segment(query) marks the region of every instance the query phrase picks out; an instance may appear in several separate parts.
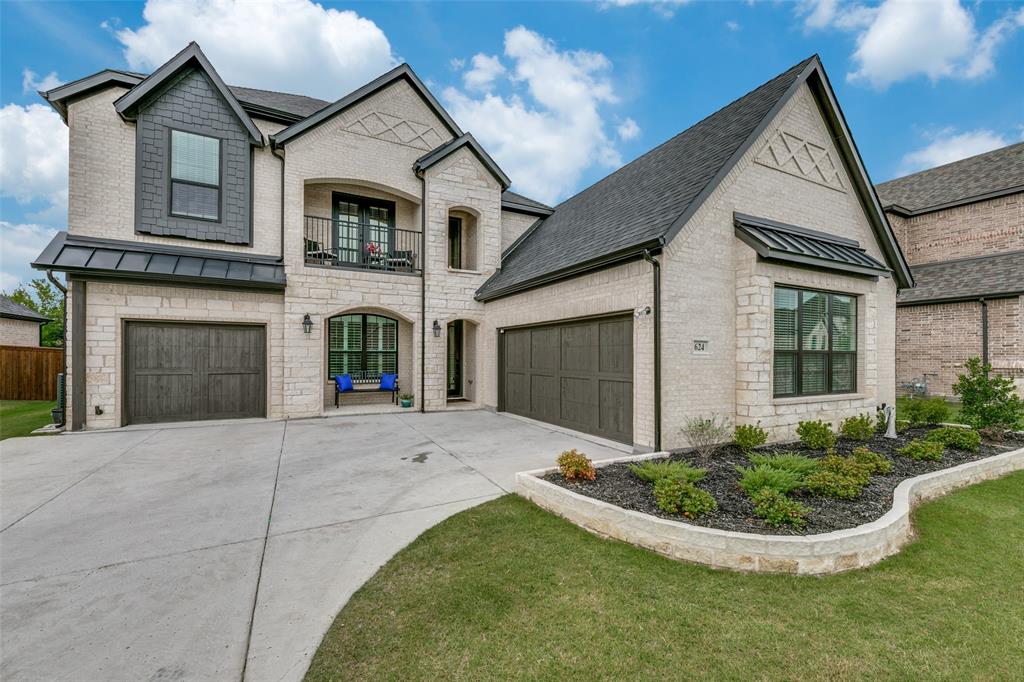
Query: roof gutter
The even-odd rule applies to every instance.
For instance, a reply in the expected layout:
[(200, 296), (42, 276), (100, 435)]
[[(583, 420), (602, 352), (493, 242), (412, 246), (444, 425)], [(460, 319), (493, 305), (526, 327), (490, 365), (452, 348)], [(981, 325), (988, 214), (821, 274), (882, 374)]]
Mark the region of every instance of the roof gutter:
[(483, 302), (492, 301), (562, 280), (570, 278), (630, 261), (644, 259), (644, 252), (659, 253), (665, 241), (663, 237), (659, 237), (643, 243), (625, 248), (589, 261), (571, 266), (549, 273), (491, 292), (482, 295), (478, 293), (474, 299)]
[(983, 298), (988, 301), (1000, 299), (1014, 298), (1024, 296), (1024, 290), (1017, 291), (1001, 292), (981, 295), (977, 294), (973, 294), (940, 298), (927, 299), (903, 301), (897, 301), (897, 307), (907, 307), (969, 302), (980, 300)]

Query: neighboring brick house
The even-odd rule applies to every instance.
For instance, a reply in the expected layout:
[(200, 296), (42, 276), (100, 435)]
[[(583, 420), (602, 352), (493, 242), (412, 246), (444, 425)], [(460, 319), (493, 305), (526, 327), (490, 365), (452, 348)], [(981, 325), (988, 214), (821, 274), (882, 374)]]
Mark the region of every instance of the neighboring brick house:
[(5, 296), (0, 295), (0, 346), (19, 346), (40, 347), (42, 338), (42, 325), (50, 321), (48, 318), (27, 307), (16, 302)]
[(982, 357), (1000, 374), (1014, 377), (1024, 394), (1024, 144), (1020, 143), (880, 184), (876, 189), (916, 280), (916, 288), (900, 292), (897, 303), (897, 381), (900, 392), (909, 392), (908, 386), (926, 384), (929, 395), (953, 396), (952, 387), (969, 357)]
[(686, 417), (714, 412), (740, 422), (762, 422), (776, 439), (791, 435), (799, 418), (839, 419), (894, 400), (895, 292), (913, 280), (861, 164), (818, 57), (800, 63), (553, 209), (507, 190), (511, 182), (471, 135), (462, 131), (407, 65), (402, 65), (332, 104), (296, 95), (226, 86), (195, 43), (150, 75), (107, 70), (42, 94), (70, 125), (69, 223), (33, 265), (69, 275), (71, 428), (105, 428), (137, 422), (248, 416), (295, 418), (334, 413), (333, 376), (347, 374), (371, 388), (382, 372), (395, 371), (420, 410), (499, 409), (628, 443), (638, 450), (685, 445), (678, 428)]

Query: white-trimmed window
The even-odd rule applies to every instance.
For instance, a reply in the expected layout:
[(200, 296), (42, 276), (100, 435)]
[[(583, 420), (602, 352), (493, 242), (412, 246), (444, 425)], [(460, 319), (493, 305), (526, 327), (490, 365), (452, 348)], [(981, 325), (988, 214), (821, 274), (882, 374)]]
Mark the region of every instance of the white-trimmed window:
[(851, 295), (786, 287), (776, 287), (774, 293), (773, 317), (774, 335), (773, 392), (776, 397), (856, 392), (857, 298)]
[(174, 216), (216, 221), (220, 216), (221, 192), (220, 162), (221, 154), (221, 139), (178, 130), (171, 130), (170, 214)]

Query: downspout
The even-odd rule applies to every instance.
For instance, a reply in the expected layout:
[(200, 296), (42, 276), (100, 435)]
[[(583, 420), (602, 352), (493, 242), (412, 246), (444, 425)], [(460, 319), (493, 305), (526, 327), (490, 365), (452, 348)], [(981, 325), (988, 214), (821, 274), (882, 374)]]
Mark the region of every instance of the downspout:
[(654, 358), (654, 451), (661, 451), (661, 324), (660, 317), (661, 277), (660, 262), (652, 256), (649, 249), (644, 249), (643, 258), (652, 265), (653, 283), (653, 314), (654, 336), (653, 342)]
[(989, 365), (989, 336), (988, 313), (987, 301), (983, 298), (978, 298), (981, 305), (982, 344), (982, 365)]
[(421, 350), (420, 354), (421, 366), (421, 376), (419, 398), (419, 412), (425, 412), (425, 367), (426, 331), (426, 222), (426, 200), (427, 190), (425, 173), (416, 170), (416, 174), (421, 180), (421, 205), (420, 209), (421, 217), (421, 264)]
[[(53, 274), (53, 270), (46, 270), (47, 279), (60, 290), (63, 296), (62, 317), (62, 365), (65, 376), (64, 386), (66, 386), (67, 362), (67, 289)], [(60, 420), (61, 425), (66, 424), (66, 407), (67, 395), (60, 396), (60, 407), (61, 411)]]
[(283, 153), (279, 154), (277, 146), (272, 146), (271, 151), (272, 155), (279, 159), (281, 165), (280, 184), (280, 236), (281, 258), (283, 264), (285, 253), (285, 157)]

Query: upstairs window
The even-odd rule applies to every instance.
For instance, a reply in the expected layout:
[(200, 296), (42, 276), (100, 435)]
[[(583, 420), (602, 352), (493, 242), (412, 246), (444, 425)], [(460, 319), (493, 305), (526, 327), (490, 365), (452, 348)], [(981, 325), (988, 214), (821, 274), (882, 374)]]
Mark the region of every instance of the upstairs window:
[(448, 268), (459, 269), (463, 268), (462, 261), (462, 242), (463, 222), (460, 217), (450, 216), (448, 220)]
[(220, 216), (221, 182), (220, 173), (221, 141), (217, 138), (176, 130), (171, 130), (171, 164), (170, 213), (174, 216), (217, 221)]
[(774, 325), (774, 357), (773, 372), (775, 397), (855, 392), (856, 388), (856, 363), (857, 309), (855, 296), (824, 292), (778, 287), (774, 293), (773, 319)]

